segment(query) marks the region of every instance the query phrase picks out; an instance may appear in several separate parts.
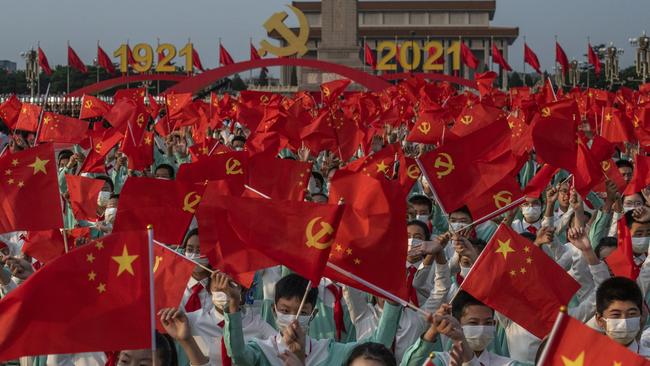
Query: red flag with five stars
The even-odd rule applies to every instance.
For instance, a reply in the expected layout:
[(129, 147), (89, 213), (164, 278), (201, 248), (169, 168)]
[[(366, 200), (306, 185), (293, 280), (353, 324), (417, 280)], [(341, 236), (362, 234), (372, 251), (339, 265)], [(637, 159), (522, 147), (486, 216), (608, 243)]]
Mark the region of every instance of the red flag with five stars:
[[(188, 281), (196, 265), (185, 257), (171, 249), (161, 244), (154, 243), (153, 273), (155, 290), (155, 310), (156, 312), (163, 308), (177, 307), (180, 303)], [(162, 332), (166, 332), (157, 319), (157, 329)]]
[(24, 283), (0, 301), (0, 362), (30, 355), (55, 354), (151, 348), (150, 299), (150, 272), (147, 233), (143, 230), (117, 233), (104, 237), (99, 241), (92, 242), (54, 260), (35, 273)]
[(9, 129), (13, 129), (19, 117), (22, 105), (21, 101), (14, 95), (10, 95), (12, 96), (0, 105), (0, 120), (2, 120)]
[(43, 116), (42, 125), (38, 137), (38, 142), (78, 143), (82, 141), (87, 137), (89, 126), (88, 122), (82, 120), (51, 112), (45, 112)]
[(15, 129), (22, 130), (32, 132), (36, 132), (38, 126), (38, 122), (41, 111), (41, 107), (35, 104), (23, 103), (19, 114), (16, 122)]
[(480, 301), (506, 316), (539, 338), (543, 338), (551, 331), (558, 309), (562, 306), (566, 306), (580, 285), (551, 258), (527, 239), (519, 235), (507, 225), (500, 225), (490, 241), (477, 260), (462, 284), (462, 288)]
[[(312, 169), (312, 163), (303, 162), (294, 160), (277, 158), (266, 155), (257, 155), (249, 160), (248, 183), (249, 186), (269, 196), (273, 199), (292, 200), (303, 201), (305, 196)], [(252, 197), (259, 198), (256, 195)]]
[(42, 230), (63, 228), (61, 208), (57, 176), (57, 168), (52, 144), (44, 144), (0, 158), (0, 234), (20, 230)]
[(100, 179), (96, 179), (75, 175), (70, 175), (66, 174), (65, 178), (68, 190), (70, 206), (76, 219), (79, 220), (91, 220), (95, 221), (97, 217), (97, 210), (98, 206), (97, 199), (99, 193), (106, 182)]

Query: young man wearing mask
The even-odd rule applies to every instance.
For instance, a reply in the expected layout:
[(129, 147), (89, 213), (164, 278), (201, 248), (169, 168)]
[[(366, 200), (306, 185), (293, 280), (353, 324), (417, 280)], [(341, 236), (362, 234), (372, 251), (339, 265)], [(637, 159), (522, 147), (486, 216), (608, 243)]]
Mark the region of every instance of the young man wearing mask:
[[(216, 290), (228, 293), (228, 305), (225, 314), (224, 341), (229, 354), (233, 360), (233, 364), (242, 365), (280, 365), (284, 363), (279, 355), (289, 351), (296, 355), (299, 361), (308, 366), (341, 365), (358, 344), (358, 342), (342, 343), (335, 342), (330, 339), (315, 340), (306, 335), (309, 331), (309, 325), (314, 314), (318, 293), (316, 288), (309, 289), (303, 305), (300, 310), (301, 301), (307, 289), (308, 281), (294, 273), (284, 277), (276, 283), (274, 309), (276, 324), (281, 333), (265, 340), (257, 339), (245, 343), (242, 330), (241, 313), (238, 308), (236, 295), (229, 285), (230, 280), (221, 281)], [(400, 306), (386, 303), (376, 332), (367, 341), (374, 341), (390, 347), (394, 339), (401, 310)]]
[(431, 221), (432, 205), (432, 201), (427, 197), (423, 195), (415, 195), (410, 197), (408, 201), (413, 210), (415, 216), (412, 219), (418, 220), (424, 223), (431, 229)]
[[(206, 313), (212, 306), (212, 296), (208, 290), (210, 272), (197, 264), (189, 280), (181, 301), (180, 308), (188, 313), (203, 309)], [(182, 246), (183, 254), (190, 259), (200, 264), (205, 267), (209, 267), (208, 258), (201, 255), (199, 238), (198, 233), (198, 229), (191, 229), (188, 233)]]
[(511, 226), (517, 233), (529, 232), (535, 236), (540, 228), (543, 220), (542, 204), (540, 199), (527, 197), (524, 203), (520, 206), (523, 217), (522, 219), (518, 219), (513, 222)]

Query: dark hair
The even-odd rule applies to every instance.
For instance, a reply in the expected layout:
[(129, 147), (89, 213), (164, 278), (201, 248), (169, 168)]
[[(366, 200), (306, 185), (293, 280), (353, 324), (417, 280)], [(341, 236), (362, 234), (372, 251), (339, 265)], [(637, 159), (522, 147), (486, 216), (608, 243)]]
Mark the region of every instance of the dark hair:
[(66, 149), (65, 150), (61, 150), (58, 155), (58, 161), (62, 160), (63, 159), (68, 159), (74, 155), (73, 151)]
[(313, 201), (313, 197), (317, 196), (321, 196), (325, 198), (326, 201), (328, 201), (328, 196), (326, 194), (322, 193), (313, 193), (315, 194), (311, 194), (312, 199)]
[(472, 245), (476, 248), (479, 253), (483, 251), (487, 245), (487, 242), (484, 240), (477, 238), (468, 238), (468, 239)]
[(519, 235), (533, 242), (536, 240), (536, 235), (528, 231), (524, 231), (524, 232), (519, 233)]
[(426, 196), (422, 195), (415, 195), (411, 197), (410, 197), (408, 201), (411, 204), (415, 204), (426, 205), (428, 208), (429, 212), (432, 212), (433, 206), (431, 199)]
[(462, 206), (462, 207), (451, 212), (450, 211), (450, 215), (457, 212), (466, 214), (469, 216), (470, 220), (473, 220), (472, 214), (467, 206)]
[(96, 176), (95, 179), (98, 179), (103, 180), (109, 184), (112, 193), (114, 190), (114, 184), (111, 178), (107, 176), (103, 175), (99, 175), (101, 176)]
[[(302, 299), (305, 293), (309, 281), (299, 275), (291, 273), (285, 276), (278, 281), (275, 286), (275, 304), (282, 298), (287, 299), (291, 299), (295, 298)], [(315, 308), (318, 297), (318, 288), (311, 288), (309, 291), (305, 302), (310, 304)]]
[[(452, 313), (453, 317), (460, 321), (460, 319), (464, 312), (466, 307), (473, 305), (488, 306), (484, 304), (472, 296), (464, 290), (460, 290), (455, 297), (452, 302)], [(493, 315), (495, 310), (491, 309), (493, 313)]]
[(360, 358), (375, 361), (385, 366), (396, 366), (397, 364), (395, 357), (388, 348), (379, 343), (368, 342), (357, 345), (353, 350), (344, 365), (345, 366), (350, 366), (355, 360)]
[(597, 290), (596, 295), (596, 312), (601, 315), (603, 314), (613, 301), (629, 301), (634, 303), (640, 311), (642, 309), (643, 297), (641, 290), (634, 280), (624, 277), (613, 277), (604, 281)]
[(246, 139), (245, 137), (240, 135), (237, 135), (233, 137), (231, 144), (235, 142), (236, 141), (241, 141), (242, 143), (246, 143)]
[(173, 341), (171, 341), (167, 338), (168, 336), (161, 334), (156, 331), (155, 337), (156, 339), (156, 351), (159, 355), (162, 362), (162, 366), (173, 366), (176, 360), (175, 353), (175, 347), (172, 347)]
[(118, 199), (119, 201), (120, 194), (118, 194), (112, 193), (109, 198), (110, 199)]
[(312, 171), (311, 173), (313, 178), (320, 182), (322, 188), (323, 187), (325, 186), (325, 181), (323, 177), (320, 173)]
[(194, 228), (194, 229), (189, 230), (185, 236), (182, 245), (182, 247), (185, 248), (188, 240), (193, 236), (198, 236), (198, 228)]
[(602, 259), (601, 257), (601, 253), (604, 248), (616, 248), (617, 246), (617, 238), (615, 237), (603, 237), (599, 242), (595, 248), (594, 250), (597, 257)]
[(407, 222), (407, 227), (410, 226), (414, 225), (419, 227), (423, 230), (425, 237), (424, 241), (425, 240), (430, 240), (430, 235), (431, 235), (428, 227), (426, 224), (419, 220), (411, 220)]
[(631, 210), (624, 213), (624, 214), (626, 221), (626, 226), (629, 228), (631, 228), (631, 226), (634, 222), (641, 223), (635, 219), (633, 215), (634, 211), (635, 210)]
[(620, 160), (617, 160), (615, 164), (616, 164), (617, 168), (629, 167), (630, 169), (634, 169), (634, 166), (632, 162), (628, 160), (622, 159), (618, 159)]
[(157, 166), (154, 172), (160, 169), (164, 169), (167, 170), (171, 179), (174, 179), (174, 169), (171, 165), (163, 163)]

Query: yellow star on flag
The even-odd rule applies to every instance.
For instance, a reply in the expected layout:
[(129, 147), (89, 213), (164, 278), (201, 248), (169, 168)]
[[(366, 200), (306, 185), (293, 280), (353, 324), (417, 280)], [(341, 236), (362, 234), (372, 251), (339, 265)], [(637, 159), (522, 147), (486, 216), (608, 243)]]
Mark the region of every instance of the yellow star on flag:
[(96, 277), (96, 273), (93, 271), (91, 271), (88, 275), (88, 280), (90, 281), (94, 281)]
[(380, 163), (376, 164), (377, 168), (377, 172), (382, 172), (387, 173), (388, 171), (388, 166), (383, 162), (385, 161), (381, 160)]
[(132, 264), (139, 256), (137, 255), (129, 255), (128, 250), (126, 244), (123, 248), (122, 255), (120, 256), (113, 256), (112, 259), (119, 264), (117, 276), (121, 275), (125, 270), (132, 275), (134, 275)]
[(622, 362), (616, 361), (615, 360), (613, 366), (622, 366)]
[(101, 249), (100, 250), (104, 248), (103, 243), (102, 241), (97, 241), (95, 245), (97, 249)]
[(97, 289), (100, 294), (106, 291), (106, 285), (104, 283), (100, 283), (97, 288)]
[(569, 359), (568, 357), (562, 356), (561, 357), (564, 366), (583, 366), (584, 364), (584, 358), (585, 352), (583, 351), (573, 360)]
[(495, 252), (495, 253), (499, 253), (503, 255), (504, 259), (508, 259), (507, 258), (508, 253), (514, 253), (515, 251), (510, 245), (510, 239), (508, 239), (508, 240), (504, 242), (500, 240), (498, 240), (499, 247)]
[(19, 162), (17, 159), (13, 159), (12, 161), (12, 165), (15, 166), (16, 166), (20, 163)]
[(34, 170), (33, 175), (37, 174), (39, 172), (43, 172), (44, 174), (48, 174), (45, 167), (49, 160), (42, 160), (37, 156), (34, 162), (28, 166), (33, 168)]

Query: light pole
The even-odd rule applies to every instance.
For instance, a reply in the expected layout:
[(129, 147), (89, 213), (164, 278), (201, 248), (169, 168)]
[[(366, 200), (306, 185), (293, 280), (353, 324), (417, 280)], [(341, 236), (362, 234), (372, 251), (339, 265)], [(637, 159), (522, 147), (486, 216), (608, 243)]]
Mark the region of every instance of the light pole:
[(610, 84), (610, 88), (617, 82), (619, 81), (619, 58), (624, 52), (624, 50), (616, 47), (610, 42), (609, 46), (600, 48), (599, 53), (604, 55), (605, 63), (605, 77), (606, 81)]
[(33, 98), (37, 80), (38, 80), (38, 61), (37, 52), (32, 49), (27, 51), (21, 52), (20, 55), (25, 60), (26, 64), (26, 69), (25, 73), (28, 86), (30, 90), (30, 97)]
[(645, 83), (646, 79), (650, 77), (650, 37), (647, 36), (645, 31), (643, 31), (642, 36), (635, 38), (630, 38), (629, 42), (633, 47), (637, 47), (635, 64), (636, 68), (636, 73), (639, 78)]

